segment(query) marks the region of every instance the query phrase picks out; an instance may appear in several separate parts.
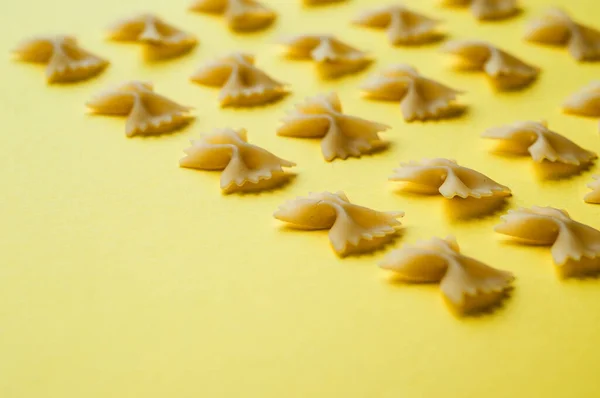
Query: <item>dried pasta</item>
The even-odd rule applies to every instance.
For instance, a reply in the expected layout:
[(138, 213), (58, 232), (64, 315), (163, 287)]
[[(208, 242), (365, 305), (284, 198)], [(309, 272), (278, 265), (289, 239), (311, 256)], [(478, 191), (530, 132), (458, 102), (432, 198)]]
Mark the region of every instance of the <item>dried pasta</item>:
[(388, 179), (407, 183), (408, 187), (404, 189), (431, 194), (438, 193), (449, 199), (457, 197), (463, 198), (482, 198), (494, 196), (510, 196), (511, 190), (507, 187), (496, 182), (487, 176), (472, 169), (461, 166), (452, 160), (438, 158), (419, 162), (410, 162), (402, 164), (400, 168), (394, 170), (394, 174)]
[(414, 45), (427, 43), (438, 40), (441, 36), (437, 30), (440, 21), (418, 13), (403, 6), (399, 5), (392, 5), (362, 12), (354, 21), (355, 24), (372, 28), (386, 29), (387, 36), (391, 43), (395, 45)]
[(131, 137), (137, 135), (149, 135), (166, 133), (176, 130), (189, 122), (192, 118), (190, 114), (191, 107), (182, 106), (165, 97), (154, 92), (152, 84), (144, 82), (131, 81), (101, 93), (85, 104), (95, 113), (105, 115), (127, 116), (126, 127), (126, 136)]
[(530, 209), (522, 208), (510, 211), (500, 218), (504, 221), (495, 227), (496, 232), (510, 236), (525, 244), (551, 246), (551, 253), (560, 275), (566, 277), (600, 272), (600, 231), (586, 225), (573, 220), (566, 211), (550, 207), (539, 207), (535, 206)]
[(275, 218), (290, 224), (297, 229), (318, 230), (328, 229), (330, 242), (335, 252), (342, 256), (353, 253), (373, 250), (378, 248), (391, 240), (401, 225), (397, 218), (402, 217), (404, 212), (381, 212), (357, 205), (351, 203), (343, 192), (332, 193), (324, 192), (322, 193), (311, 193), (305, 197), (301, 197), (285, 202), (274, 214)]
[(563, 111), (569, 114), (591, 117), (600, 117), (600, 81), (596, 81), (569, 97), (563, 105)]
[(459, 68), (470, 70), (479, 70), (485, 72), (492, 83), (498, 88), (504, 90), (509, 90), (522, 88), (530, 84), (536, 79), (540, 72), (539, 68), (528, 64), (514, 56), (488, 43), (479, 41), (452, 41), (447, 43), (443, 48), (444, 52), (457, 56), (459, 60)]
[(105, 69), (110, 63), (106, 60), (80, 47), (73, 36), (62, 36), (42, 37), (38, 37), (26, 40), (17, 46), (13, 51), (16, 56), (20, 61), (36, 63), (46, 64), (46, 78), (49, 83), (61, 83), (85, 80), (97, 75)]
[(203, 85), (221, 87), (219, 98), (221, 106), (252, 106), (264, 104), (279, 99), (288, 93), (285, 85), (275, 80), (254, 65), (254, 56), (241, 53), (235, 53), (217, 60), (201, 68), (191, 77), (192, 81)]
[(227, 193), (239, 191), (259, 190), (273, 187), (273, 185), (282, 182), (288, 177), (282, 168), (295, 167), (295, 163), (280, 158), (262, 148), (247, 142), (247, 135), (245, 129), (234, 130), (228, 129), (217, 129), (211, 134), (204, 137), (200, 140), (191, 141), (191, 147), (185, 150), (186, 156), (179, 161), (181, 167), (205, 170), (222, 170), (220, 184), (223, 191)]
[(544, 13), (541, 17), (530, 22), (525, 35), (525, 39), (529, 41), (543, 44), (559, 46), (566, 46), (572, 57), (579, 61), (596, 61), (600, 60), (600, 30), (581, 24), (574, 20), (565, 12), (559, 9), (553, 8)]
[(378, 133), (386, 130), (390, 127), (383, 124), (343, 114), (341, 103), (336, 93), (325, 94), (306, 99), (304, 103), (296, 105), (295, 109), (288, 114), (283, 120), (283, 125), (278, 128), (277, 134), (281, 136), (304, 138), (322, 138), (321, 147), (324, 158), (328, 161), (338, 158), (345, 159), (351, 156), (359, 157), (363, 154), (368, 153), (383, 147), (385, 143), (379, 138)]
[(449, 6), (464, 7), (468, 6), (475, 17), (480, 20), (492, 20), (505, 19), (516, 15), (519, 11), (519, 9), (517, 0), (443, 0), (443, 4)]
[(150, 59), (165, 59), (180, 56), (192, 50), (197, 44), (197, 39), (191, 34), (183, 31), (169, 24), (153, 14), (144, 14), (121, 20), (109, 28), (109, 38), (114, 41), (140, 43), (144, 45), (145, 56)]
[(422, 76), (411, 66), (400, 64), (389, 67), (374, 75), (363, 84), (361, 88), (366, 97), (377, 100), (400, 101), (402, 113), (405, 120), (409, 121), (418, 120), (437, 119), (454, 116), (462, 108), (455, 103), (456, 98), (461, 92)]
[(585, 202), (593, 204), (600, 204), (600, 175), (594, 175), (593, 177), (593, 181), (588, 184), (587, 187), (591, 189), (593, 191), (586, 194), (584, 198)]
[(519, 122), (514, 124), (490, 129), (483, 133), (482, 137), (498, 140), (500, 144), (498, 148), (498, 152), (505, 152), (520, 155), (529, 154), (535, 162), (541, 162), (546, 161), (560, 163), (568, 165), (577, 166), (587, 165), (593, 162), (597, 157), (595, 153), (584, 149), (565, 137), (548, 129), (546, 123), (532, 122)]
[(501, 302), (510, 288), (514, 277), (510, 272), (493, 268), (475, 259), (462, 254), (456, 241), (453, 237), (442, 239), (435, 237), (427, 241), (420, 241), (412, 245), (405, 245), (399, 249), (392, 252), (380, 263), (380, 267), (393, 271), (399, 280), (408, 283), (439, 283), (443, 296), (453, 309), (462, 314), (466, 314), (485, 310)]
[(321, 76), (328, 78), (334, 78), (358, 72), (366, 68), (373, 61), (365, 53), (345, 43), (330, 35), (300, 35), (284, 41), (283, 44), (286, 48), (286, 54), (290, 59), (307, 60), (311, 60), (315, 62), (318, 71)]
[(277, 16), (273, 10), (262, 3), (254, 0), (196, 0), (191, 7), (191, 10), (206, 13), (223, 15), (231, 29), (235, 31), (254, 31), (266, 28), (274, 22)]

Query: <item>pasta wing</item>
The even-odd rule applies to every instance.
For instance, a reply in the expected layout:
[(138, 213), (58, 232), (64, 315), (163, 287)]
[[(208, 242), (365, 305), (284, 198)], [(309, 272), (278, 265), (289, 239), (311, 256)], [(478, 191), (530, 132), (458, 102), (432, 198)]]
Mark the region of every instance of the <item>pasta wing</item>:
[(247, 54), (235, 53), (200, 68), (191, 78), (192, 81), (205, 85), (222, 87), (219, 97), (221, 106), (252, 106), (259, 105), (274, 101), (287, 94), (286, 86), (271, 77), (254, 65), (254, 57)]
[(481, 311), (498, 304), (505, 296), (514, 278), (511, 273), (490, 267), (479, 261), (461, 254), (455, 239), (450, 237), (445, 240), (433, 237), (430, 241), (420, 241), (413, 245), (405, 245), (401, 248), (390, 253), (380, 265), (383, 269), (393, 270), (400, 280), (410, 283), (440, 283), (440, 288), (447, 302), (458, 312), (462, 314)]
[(480, 20), (495, 20), (508, 18), (517, 14), (519, 10), (517, 0), (444, 0), (443, 3), (448, 6), (459, 7), (464, 7), (469, 6), (473, 15)]
[(49, 83), (60, 83), (73, 82), (85, 80), (95, 76), (102, 72), (110, 64), (106, 60), (80, 47), (75, 38), (68, 36), (56, 36), (52, 37), (45, 37), (33, 38), (25, 41), (18, 45), (13, 51), (19, 60), (26, 62), (39, 63), (46, 64), (46, 78)]
[(204, 13), (222, 14), (226, 20), (230, 28), (235, 31), (254, 31), (266, 28), (275, 21), (277, 14), (271, 9), (260, 2), (253, 0), (196, 0), (190, 8), (191, 10)]
[(334, 193), (326, 192), (322, 193), (311, 193), (308, 197), (300, 198), (284, 203), (274, 214), (275, 218), (288, 223), (295, 227), (303, 229), (329, 229), (329, 238), (335, 252), (342, 256), (359, 251), (376, 249), (393, 237), (401, 225), (397, 218), (402, 217), (404, 212), (380, 212), (350, 203), (347, 197), (342, 192)]
[(593, 175), (593, 181), (588, 184), (587, 187), (591, 189), (593, 191), (586, 194), (584, 198), (585, 202), (593, 204), (600, 204), (600, 177), (599, 175), (595, 175), (594, 177)]
[(600, 117), (600, 81), (596, 81), (569, 97), (563, 104), (563, 109), (566, 113), (583, 116), (596, 117)]
[(500, 184), (483, 174), (471, 169), (458, 165), (454, 160), (439, 159), (424, 160), (420, 162), (411, 162), (402, 164), (400, 168), (396, 169), (389, 180), (405, 182), (419, 187), (418, 191), (431, 193), (438, 192), (443, 196), (449, 199), (453, 198), (457, 196), (464, 199), (469, 197), (478, 198), (497, 196), (508, 196), (512, 193), (509, 188)]
[(133, 81), (105, 91), (99, 94), (85, 105), (97, 114), (127, 116), (126, 131), (127, 136), (160, 134), (173, 131), (186, 124), (191, 120), (190, 112), (191, 108), (179, 104), (165, 97), (154, 92), (151, 84)]
[(437, 20), (418, 13), (402, 6), (389, 6), (362, 12), (354, 21), (355, 24), (367, 27), (374, 28), (385, 29), (390, 42), (395, 45), (411, 45), (428, 43), (436, 40), (441, 37), (437, 29), (440, 22)]
[(586, 165), (593, 162), (597, 157), (595, 153), (584, 149), (579, 146), (565, 137), (548, 129), (544, 123), (530, 122), (520, 122), (512, 125), (495, 128), (490, 129), (483, 133), (482, 137), (498, 140), (500, 142), (499, 151), (517, 154), (524, 154), (529, 153), (533, 160), (537, 162), (549, 161), (550, 162), (556, 162), (575, 166)]
[(377, 133), (387, 130), (388, 126), (353, 116), (346, 115), (342, 113), (340, 101), (336, 94), (332, 93), (328, 95), (321, 95), (307, 99), (305, 103), (299, 105), (283, 119), (283, 125), (278, 129), (277, 134), (283, 136), (305, 138), (311, 138), (322, 137), (321, 146), (323, 155), (328, 162), (338, 158), (345, 159), (351, 156), (358, 157), (381, 147), (385, 144), (380, 139)]
[(279, 158), (265, 149), (248, 143), (245, 130), (217, 129), (211, 134), (199, 140), (191, 142), (191, 147), (185, 150), (186, 156), (179, 161), (181, 167), (205, 170), (222, 170), (221, 179), (221, 189), (226, 193), (249, 190), (259, 190), (267, 187), (266, 181), (283, 177), (285, 167), (294, 167), (295, 163)]

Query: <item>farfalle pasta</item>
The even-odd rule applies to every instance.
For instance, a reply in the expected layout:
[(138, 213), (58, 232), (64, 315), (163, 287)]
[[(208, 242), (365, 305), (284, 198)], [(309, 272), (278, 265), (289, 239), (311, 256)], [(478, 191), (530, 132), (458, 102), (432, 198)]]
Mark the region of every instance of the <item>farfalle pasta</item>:
[(510, 272), (493, 268), (475, 259), (462, 254), (455, 239), (450, 237), (446, 239), (434, 238), (427, 241), (419, 241), (413, 245), (405, 245), (399, 249), (392, 252), (380, 263), (380, 267), (393, 271), (398, 280), (408, 283), (438, 283), (445, 299), (453, 309), (462, 314), (466, 314), (485, 310), (501, 302), (510, 288), (514, 277)]
[(592, 191), (586, 194), (584, 198), (584, 201), (588, 203), (595, 204), (600, 204), (600, 175), (594, 175), (593, 177), (593, 181), (588, 184), (587, 183), (587, 187), (591, 189)]
[(229, 129), (217, 129), (211, 134), (206, 136), (199, 140), (191, 141), (191, 147), (185, 150), (186, 156), (179, 161), (181, 167), (205, 170), (221, 170), (221, 188), (225, 193), (260, 190), (270, 188), (285, 181), (289, 176), (285, 173), (283, 168), (295, 167), (295, 163), (280, 158), (264, 149), (247, 142), (246, 129), (233, 130)]
[(80, 81), (88, 79), (102, 72), (110, 63), (106, 60), (80, 47), (74, 37), (61, 35), (57, 36), (32, 38), (24, 41), (17, 46), (13, 51), (18, 60), (25, 62), (46, 64), (46, 78), (49, 83), (59, 83)]
[(453, 41), (446, 43), (442, 50), (447, 53), (457, 56), (459, 61), (458, 67), (462, 69), (471, 70), (479, 70), (485, 72), (489, 79), (497, 88), (505, 90), (519, 89), (528, 85), (536, 79), (540, 71), (537, 67), (530, 65), (510, 54), (488, 43), (479, 41)]
[(524, 208), (510, 211), (501, 218), (503, 222), (495, 227), (496, 232), (510, 236), (525, 244), (534, 245), (551, 246), (551, 253), (560, 275), (564, 277), (578, 276), (600, 272), (600, 231), (572, 219), (566, 211), (550, 207), (539, 207), (535, 206), (530, 209)]
[(311, 60), (315, 62), (318, 71), (323, 77), (330, 78), (334, 78), (360, 71), (367, 67), (372, 61), (365, 52), (359, 50), (345, 43), (330, 35), (300, 35), (284, 41), (283, 44), (286, 49), (286, 56), (292, 59), (305, 60)]
[(405, 120), (409, 121), (418, 120), (437, 119), (453, 116), (463, 108), (455, 103), (456, 98), (461, 92), (422, 76), (411, 66), (400, 64), (386, 68), (369, 78), (361, 87), (364, 94), (367, 98), (390, 101), (400, 101), (402, 113)]
[(241, 53), (235, 53), (212, 62), (201, 68), (191, 77), (192, 81), (203, 85), (221, 87), (219, 98), (221, 106), (251, 106), (264, 104), (280, 98), (287, 94), (287, 87), (282, 83), (277, 81), (255, 66), (254, 56)]
[(458, 165), (454, 160), (438, 158), (418, 162), (414, 161), (402, 164), (400, 168), (395, 169), (393, 175), (388, 179), (406, 183), (405, 190), (431, 194), (438, 193), (449, 199), (457, 197), (463, 198), (474, 198), (478, 199), (495, 196), (511, 196), (511, 190), (507, 187), (496, 182), (485, 175), (472, 169)]
[(392, 5), (362, 12), (354, 21), (355, 24), (372, 28), (385, 29), (390, 42), (395, 45), (414, 45), (428, 43), (440, 39), (442, 35), (436, 30), (441, 21), (439, 21), (418, 13), (403, 6), (399, 5)]
[(277, 129), (277, 134), (281, 136), (304, 138), (321, 138), (321, 148), (324, 157), (328, 162), (336, 158), (345, 159), (351, 156), (359, 157), (363, 154), (382, 148), (385, 144), (379, 137), (378, 133), (387, 130), (389, 126), (379, 123), (343, 114), (341, 103), (337, 94), (331, 93), (327, 95), (319, 95), (308, 99), (303, 103), (297, 105), (283, 120), (283, 124)]
[(173, 131), (188, 123), (193, 118), (190, 114), (191, 108), (178, 104), (171, 100), (154, 92), (152, 84), (144, 82), (133, 81), (105, 91), (96, 96), (86, 104), (95, 114), (123, 116), (127, 116), (126, 127), (126, 136), (131, 137), (137, 135), (146, 135), (161, 134)]
[(401, 225), (397, 219), (403, 216), (404, 212), (380, 212), (351, 203), (343, 192), (332, 193), (324, 192), (322, 193), (311, 193), (305, 197), (301, 197), (285, 202), (274, 214), (275, 218), (289, 224), (294, 228), (309, 230), (319, 230), (328, 229), (330, 242), (335, 252), (340, 256), (377, 249), (392, 239)]
[(277, 15), (273, 10), (262, 3), (254, 0), (196, 0), (190, 8), (194, 11), (205, 13), (223, 15), (231, 29), (237, 31), (256, 31), (267, 27), (275, 21)]
[(579, 23), (575, 21), (565, 12), (559, 9), (550, 9), (539, 18), (531, 21), (526, 30), (525, 39), (529, 41), (543, 44), (552, 45), (566, 46), (570, 54), (578, 61), (596, 61), (600, 60), (600, 30)]
[(480, 20), (493, 20), (504, 19), (515, 15), (519, 12), (518, 1), (516, 0), (442, 0), (442, 4), (453, 7), (469, 7), (473, 15)]
[(493, 128), (486, 131), (482, 134), (482, 137), (496, 140), (500, 143), (496, 151), (519, 155), (524, 155), (529, 154), (533, 160), (540, 163), (545, 161), (575, 166), (584, 166), (593, 162), (598, 157), (595, 153), (582, 148), (567, 138), (557, 133), (550, 130), (545, 123), (533, 122), (519, 122), (511, 125)]
[(116, 41), (139, 43), (144, 45), (145, 56), (150, 59), (164, 59), (176, 57), (187, 53), (197, 45), (197, 39), (191, 34), (183, 31), (169, 24), (153, 14), (143, 14), (119, 21), (109, 28), (109, 39)]
[(563, 111), (569, 114), (591, 117), (600, 117), (600, 81), (596, 81), (591, 83), (581, 90), (569, 97), (563, 104)]

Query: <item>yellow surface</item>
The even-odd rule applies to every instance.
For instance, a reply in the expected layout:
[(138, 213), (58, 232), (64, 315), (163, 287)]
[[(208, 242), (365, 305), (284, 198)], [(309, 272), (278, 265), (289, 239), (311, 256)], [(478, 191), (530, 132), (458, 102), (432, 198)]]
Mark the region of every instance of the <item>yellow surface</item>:
[[(320, 9), (302, 9), (299, 0), (269, 1), (280, 14), (276, 27), (260, 34), (232, 35), (220, 19), (186, 12), (186, 1), (137, 0), (133, 1), (30, 0), (4, 4), (0, 41), (5, 52), (19, 40), (36, 33), (62, 32), (76, 34), (84, 46), (110, 59), (114, 64), (98, 79), (70, 86), (45, 86), (43, 67), (3, 61), (0, 67), (2, 131), (0, 166), (0, 397), (7, 398), (369, 397), (600, 397), (599, 366), (600, 280), (557, 280), (548, 249), (508, 244), (491, 230), (499, 215), (468, 222), (451, 220), (441, 198), (400, 195), (386, 177), (399, 162), (433, 156), (454, 158), (510, 186), (515, 194), (509, 206), (550, 205), (568, 209), (574, 218), (600, 228), (600, 208), (581, 201), (593, 171), (556, 183), (537, 177), (528, 158), (505, 159), (488, 153), (489, 143), (478, 137), (485, 128), (520, 120), (548, 119), (550, 126), (587, 148), (599, 151), (597, 121), (560, 114), (561, 100), (600, 75), (600, 64), (578, 64), (563, 50), (530, 45), (521, 40), (525, 20), (543, 10), (546, 0), (528, 0), (525, 14), (511, 21), (480, 24), (466, 11), (440, 10), (433, 0), (405, 2), (447, 21), (445, 27), (452, 38), (486, 38), (544, 68), (540, 81), (521, 93), (495, 94), (482, 75), (454, 73), (435, 45), (421, 48), (391, 48), (383, 32), (350, 26), (351, 17), (375, 1), (363, 0)], [(404, 233), (396, 244), (455, 233), (465, 253), (516, 274), (515, 292), (502, 308), (491, 315), (459, 320), (447, 310), (436, 286), (405, 286), (389, 283), (387, 273), (375, 266), (385, 252), (339, 260), (329, 246), (326, 232), (284, 232), (270, 214), (286, 199), (321, 190), (344, 190), (352, 201), (381, 210), (405, 210)], [(371, 49), (378, 61), (368, 72), (391, 63), (411, 63), (425, 74), (468, 92), (461, 100), (472, 108), (464, 118), (436, 123), (404, 123), (397, 105), (362, 100), (357, 89), (366, 73), (327, 83), (318, 79), (310, 63), (283, 61), (274, 43), (285, 34), (332, 32), (360, 48)], [(221, 196), (217, 174), (177, 168), (187, 142), (213, 127), (247, 127), (251, 141), (297, 163), (297, 179), (284, 189), (259, 195)], [(304, 97), (336, 89), (349, 113), (393, 125), (383, 136), (393, 143), (391, 149), (376, 156), (324, 163), (317, 141), (280, 138), (273, 134), (283, 113)], [(129, 78), (153, 81), (157, 90), (184, 104), (197, 107), (197, 121), (180, 134), (155, 138), (124, 138), (124, 119), (86, 116), (83, 104), (95, 92)], [(218, 109), (216, 90), (193, 85), (187, 79), (199, 64), (235, 49), (258, 54), (258, 65), (292, 85), (293, 94), (279, 104), (251, 110)], [(199, 36), (201, 44), (190, 57), (159, 64), (144, 64), (138, 46), (104, 42), (102, 29), (115, 19), (149, 9)], [(556, 0), (584, 22), (597, 24), (600, 14), (597, 0)]]

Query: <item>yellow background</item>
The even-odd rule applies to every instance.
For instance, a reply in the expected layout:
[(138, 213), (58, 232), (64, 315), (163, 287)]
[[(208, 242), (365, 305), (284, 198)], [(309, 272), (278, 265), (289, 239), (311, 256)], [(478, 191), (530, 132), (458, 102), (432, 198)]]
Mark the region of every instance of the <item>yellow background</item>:
[[(546, 0), (528, 0), (522, 16), (498, 23), (477, 23), (468, 11), (440, 9), (434, 0), (406, 0), (407, 4), (444, 20), (450, 38), (486, 38), (544, 69), (538, 83), (519, 93), (494, 93), (483, 75), (457, 73), (435, 45), (418, 48), (392, 48), (383, 32), (349, 25), (353, 15), (376, 2), (365, 0), (316, 9), (301, 8), (299, 0), (268, 1), (280, 15), (275, 27), (259, 34), (237, 35), (229, 32), (221, 19), (186, 12), (186, 0), (21, 1), (4, 4), (0, 41), (5, 52), (26, 36), (48, 33), (75, 33), (83, 46), (113, 61), (109, 69), (97, 79), (69, 86), (46, 86), (43, 67), (5, 60), (1, 63), (0, 250), (0, 394), (1, 398), (219, 397), (595, 397), (600, 396), (600, 343), (600, 280), (558, 280), (548, 249), (511, 245), (492, 231), (499, 214), (472, 221), (454, 221), (446, 212), (443, 198), (400, 195), (387, 177), (400, 161), (430, 157), (451, 157), (513, 188), (510, 206), (549, 205), (567, 209), (574, 218), (600, 228), (600, 207), (582, 202), (594, 170), (563, 181), (544, 181), (536, 175), (529, 158), (503, 158), (489, 154), (489, 142), (478, 137), (485, 128), (521, 120), (547, 119), (552, 127), (584, 147), (600, 152), (597, 121), (560, 114), (562, 99), (599, 76), (600, 64), (577, 64), (564, 49), (549, 49), (522, 41), (524, 22), (544, 9)], [(390, 284), (389, 275), (375, 265), (390, 248), (370, 255), (338, 259), (329, 246), (326, 232), (288, 232), (271, 215), (281, 202), (309, 191), (344, 190), (353, 202), (381, 210), (405, 210), (403, 234), (395, 245), (454, 233), (466, 254), (516, 274), (514, 295), (494, 314), (458, 319), (447, 310), (437, 287)], [(260, 194), (223, 196), (219, 189), (219, 174), (178, 168), (178, 161), (187, 142), (216, 127), (247, 127), (250, 141), (298, 163), (296, 180), (284, 189)], [(277, 137), (274, 132), (283, 113), (306, 96), (337, 90), (348, 113), (386, 123), (393, 128), (381, 135), (392, 143), (390, 150), (370, 157), (325, 163), (317, 141)], [(369, 74), (391, 63), (410, 63), (428, 76), (468, 92), (460, 100), (471, 107), (467, 115), (454, 121), (405, 124), (397, 104), (363, 101), (356, 86)], [(152, 80), (157, 91), (197, 110), (197, 121), (180, 133), (154, 138), (124, 138), (124, 119), (88, 116), (83, 103), (98, 91), (128, 79)], [(276, 105), (246, 110), (218, 109), (217, 90), (191, 84), (187, 78), (202, 63), (236, 49), (257, 54), (258, 65), (291, 85), (293, 94)], [(362, 49), (370, 49), (377, 61), (368, 72), (331, 82), (320, 81), (310, 63), (283, 60), (275, 43), (281, 36), (311, 32), (333, 33)], [(102, 30), (111, 22), (140, 11), (152, 11), (198, 36), (201, 45), (187, 57), (158, 64), (144, 63), (139, 46), (105, 42)], [(556, 1), (584, 22), (598, 24), (600, 7), (595, 0)]]

